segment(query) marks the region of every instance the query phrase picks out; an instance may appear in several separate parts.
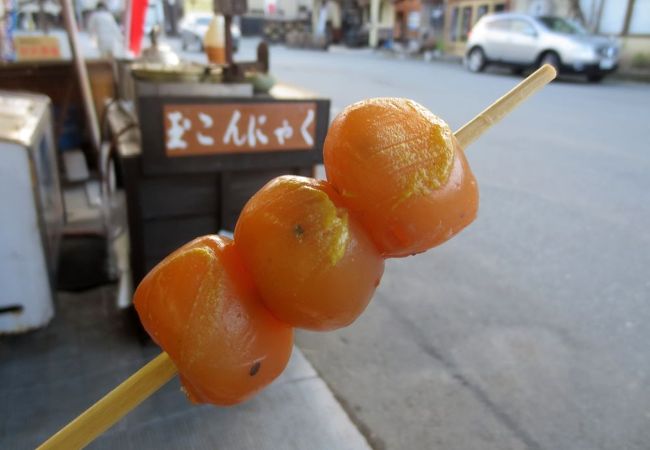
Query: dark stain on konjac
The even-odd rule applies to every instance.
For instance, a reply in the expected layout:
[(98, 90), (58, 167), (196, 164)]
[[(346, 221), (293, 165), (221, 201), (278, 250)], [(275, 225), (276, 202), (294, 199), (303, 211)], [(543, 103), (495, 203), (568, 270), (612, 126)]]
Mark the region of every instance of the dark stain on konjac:
[(250, 367), (249, 374), (251, 376), (255, 376), (259, 371), (261, 366), (261, 362), (260, 361), (256, 361), (258, 362), (255, 362), (251, 368)]

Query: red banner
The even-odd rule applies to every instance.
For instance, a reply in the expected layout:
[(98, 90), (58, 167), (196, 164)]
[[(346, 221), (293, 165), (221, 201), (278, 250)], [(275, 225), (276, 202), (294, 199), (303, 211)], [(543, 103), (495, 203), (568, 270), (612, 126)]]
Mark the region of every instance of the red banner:
[(131, 0), (131, 7), (130, 29), (129, 36), (129, 48), (135, 56), (139, 55), (140, 53), (144, 29), (144, 22), (148, 1), (149, 0)]

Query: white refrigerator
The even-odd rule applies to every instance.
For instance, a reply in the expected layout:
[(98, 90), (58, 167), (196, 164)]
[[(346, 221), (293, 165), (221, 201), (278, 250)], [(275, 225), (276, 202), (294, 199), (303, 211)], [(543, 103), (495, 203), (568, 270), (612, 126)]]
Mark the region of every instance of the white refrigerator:
[(64, 219), (64, 212), (52, 123), (51, 101), (46, 96), (0, 90), (0, 333), (18, 333), (46, 325), (54, 315), (53, 296), (59, 245)]

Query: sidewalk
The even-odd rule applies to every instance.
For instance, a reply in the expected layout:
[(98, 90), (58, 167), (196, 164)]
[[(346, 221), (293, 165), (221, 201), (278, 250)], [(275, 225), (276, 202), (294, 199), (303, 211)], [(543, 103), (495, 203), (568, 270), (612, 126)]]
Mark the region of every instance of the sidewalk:
[[(141, 345), (134, 333), (134, 323), (129, 316), (115, 307), (115, 288), (107, 285), (81, 293), (59, 292), (56, 317), (46, 328), (28, 334), (2, 337), (0, 343), (0, 448), (25, 449), (37, 446), (161, 351), (153, 344)], [(209, 405), (195, 406), (187, 401), (176, 378), (157, 392), (96, 440), (89, 448), (100, 449), (244, 449), (303, 449), (326, 450), (337, 449), (368, 450), (369, 446), (325, 384), (298, 348), (294, 347), (292, 358), (283, 375), (258, 396), (243, 404), (228, 408), (220, 408)]]
[[(57, 292), (55, 317), (46, 327), (26, 334), (0, 337), (0, 448), (23, 449), (36, 447), (161, 352), (152, 342), (142, 345), (136, 318), (132, 311), (117, 308), (117, 285), (107, 284), (81, 292)], [(191, 404), (182, 392), (177, 376), (91, 444), (90, 449), (204, 449), (237, 450), (251, 449), (370, 450), (369, 445), (324, 382), (298, 348), (294, 347), (291, 359), (283, 374), (266, 389), (248, 402), (229, 408)], [(99, 211), (87, 203), (85, 189), (70, 187), (66, 191), (68, 219), (79, 227), (101, 229)], [(73, 260), (66, 260), (68, 272), (82, 259), (82, 263), (102, 266), (88, 262), (89, 252), (80, 242)]]

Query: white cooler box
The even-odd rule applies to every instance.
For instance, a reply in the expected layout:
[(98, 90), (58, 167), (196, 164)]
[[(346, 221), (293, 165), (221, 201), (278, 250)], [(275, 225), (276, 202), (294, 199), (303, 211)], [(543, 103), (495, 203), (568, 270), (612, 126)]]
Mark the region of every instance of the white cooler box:
[(50, 100), (46, 96), (4, 91), (0, 91), (0, 300), (0, 333), (16, 333), (43, 326), (54, 316), (53, 300), (53, 283), (64, 216), (64, 212), (52, 128)]

